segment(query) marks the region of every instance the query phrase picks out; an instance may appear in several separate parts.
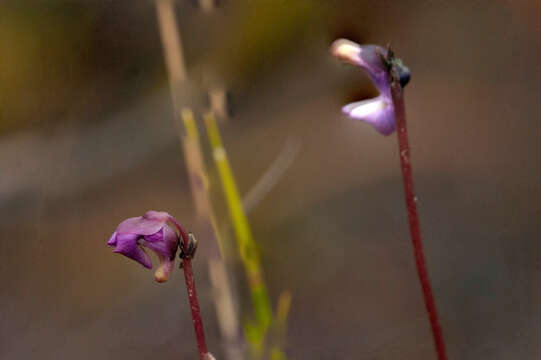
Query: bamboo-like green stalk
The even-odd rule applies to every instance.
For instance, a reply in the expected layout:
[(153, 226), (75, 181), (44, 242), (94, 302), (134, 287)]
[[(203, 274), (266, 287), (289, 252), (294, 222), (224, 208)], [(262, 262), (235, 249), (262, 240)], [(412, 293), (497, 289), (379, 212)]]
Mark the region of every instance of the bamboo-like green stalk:
[(287, 324), (291, 302), (292, 297), (290, 291), (283, 291), (279, 297), (276, 313), (273, 326), (275, 331), (274, 336), (274, 342), (270, 349), (270, 360), (286, 360), (286, 356), (284, 350), (286, 342), (287, 330)]
[(255, 324), (245, 324), (245, 333), (255, 357), (261, 357), (265, 349), (265, 344), (269, 328), (272, 324), (275, 331), (275, 337), (270, 350), (270, 357), (274, 360), (285, 360), (286, 358), (283, 348), (285, 341), (287, 322), (291, 299), (291, 294), (286, 290), (279, 297), (277, 316), (273, 318), (270, 300), (265, 284), (260, 259), (247, 217), (244, 210), (241, 198), (238, 191), (232, 169), (229, 163), (226, 151), (223, 145), (217, 123), (213, 113), (209, 112), (204, 117), (206, 129), (213, 155), (218, 171), (237, 241), (238, 249), (248, 280), (256, 320)]
[(204, 118), (206, 128), (214, 158), (218, 171), (237, 241), (238, 250), (247, 276), (257, 323), (245, 327), (247, 339), (257, 352), (263, 351), (264, 340), (272, 319), (272, 311), (269, 298), (265, 284), (259, 256), (248, 221), (243, 208), (231, 167), (229, 163), (213, 113), (207, 113)]

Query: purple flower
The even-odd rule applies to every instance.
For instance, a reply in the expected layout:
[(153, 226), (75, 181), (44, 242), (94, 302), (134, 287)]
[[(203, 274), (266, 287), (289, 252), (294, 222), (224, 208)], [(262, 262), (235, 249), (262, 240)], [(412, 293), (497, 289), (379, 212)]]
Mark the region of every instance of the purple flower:
[[(331, 47), (331, 52), (335, 57), (358, 66), (366, 70), (376, 88), (378, 89), (380, 95), (375, 98), (356, 102), (348, 104), (342, 108), (342, 111), (353, 118), (362, 120), (370, 124), (379, 132), (384, 135), (389, 135), (393, 133), (396, 127), (394, 109), (391, 96), (389, 66), (386, 62), (388, 50), (380, 46), (374, 45), (360, 45), (345, 39), (339, 39), (334, 42)], [(397, 59), (396, 64), (398, 71), (401, 85), (405, 86), (409, 80), (410, 75), (409, 70)]]
[(149, 255), (145, 252), (144, 248), (154, 251), (159, 258), (160, 264), (155, 273), (155, 277), (156, 281), (161, 282), (167, 281), (173, 269), (175, 256), (179, 242), (179, 238), (177, 234), (166, 222), (173, 221), (171, 216), (167, 212), (148, 211), (141, 217), (136, 217), (127, 219), (120, 223), (108, 242), (108, 246), (115, 246), (113, 252), (121, 254), (136, 261), (148, 269), (152, 269), (152, 265)]

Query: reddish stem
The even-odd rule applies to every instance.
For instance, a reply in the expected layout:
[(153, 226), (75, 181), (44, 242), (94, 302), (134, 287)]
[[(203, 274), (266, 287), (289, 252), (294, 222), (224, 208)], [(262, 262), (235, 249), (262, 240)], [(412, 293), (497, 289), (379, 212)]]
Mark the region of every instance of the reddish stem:
[[(192, 316), (195, 333), (201, 360), (205, 360), (209, 358), (208, 352), (205, 339), (205, 335), (196, 291), (192, 267), (191, 261), (191, 257), (187, 256), (182, 259), (185, 280)], [(175, 225), (179, 232), (185, 247), (187, 249), (189, 245), (189, 237), (187, 233), (184, 229), (174, 218), (170, 217), (170, 221)]]
[(406, 205), (407, 209), (411, 237), (417, 270), (423, 292), (425, 305), (430, 321), (432, 333), (437, 354), (439, 360), (447, 360), (445, 344), (431, 285), (425, 258), (423, 250), (417, 206), (417, 198), (415, 195), (412, 174), (412, 169), (410, 157), (410, 151), (406, 123), (405, 108), (402, 88), (397, 77), (392, 75), (391, 92), (395, 113), (397, 128), (398, 142), (400, 154), (401, 167), (403, 178)]

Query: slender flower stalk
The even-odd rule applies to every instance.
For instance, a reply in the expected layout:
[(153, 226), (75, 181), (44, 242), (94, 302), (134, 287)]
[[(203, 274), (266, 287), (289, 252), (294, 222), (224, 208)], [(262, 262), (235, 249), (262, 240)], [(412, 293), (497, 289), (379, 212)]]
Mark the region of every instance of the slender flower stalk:
[(421, 285), (426, 309), (428, 314), (437, 355), (439, 360), (447, 360), (446, 348), (431, 285), (425, 257), (424, 255), (419, 218), (417, 207), (417, 198), (415, 194), (412, 173), (412, 169), (404, 103), (403, 89), (399, 82), (398, 78), (392, 73), (391, 94), (395, 112), (400, 159), (406, 205), (408, 216), (410, 232), (418, 275)]
[[(200, 308), (197, 296), (191, 261), (193, 255), (192, 255), (182, 257), (182, 266), (183, 268), (188, 297), (192, 314), (193, 324), (201, 360), (205, 360), (209, 359), (209, 356), (206, 344), (204, 329), (200, 312)], [(188, 249), (192, 244), (193, 238), (192, 234), (188, 234), (178, 222), (172, 217), (168, 220), (170, 220), (178, 230), (183, 242), (183, 248)]]
[(398, 142), (407, 213), (416, 266), (424, 298), (425, 305), (428, 315), (438, 360), (447, 360), (445, 344), (431, 285), (424, 253), (417, 207), (417, 198), (414, 191), (414, 186), (406, 120), (403, 89), (410, 79), (410, 72), (400, 59), (396, 58), (390, 48), (385, 48), (374, 45), (361, 46), (348, 40), (341, 39), (334, 42), (331, 48), (332, 54), (342, 60), (353, 64), (365, 69), (380, 92), (379, 96), (373, 99), (361, 101), (347, 105), (343, 108), (343, 112), (354, 118), (367, 122), (383, 135), (390, 135), (397, 129)]
[[(182, 264), (192, 316), (196, 338), (201, 360), (213, 360), (214, 358), (207, 350), (203, 325), (195, 285), (191, 261), (195, 252), (197, 243), (192, 234), (188, 234), (180, 224), (172, 216), (165, 212), (147, 211), (143, 216), (126, 219), (121, 223), (108, 241), (108, 245), (115, 247), (114, 251), (134, 260), (150, 270), (153, 266), (145, 249), (155, 252), (161, 262), (155, 273), (156, 281), (161, 283), (167, 281), (173, 269), (175, 255), (180, 244)], [(169, 226), (168, 222), (172, 223), (178, 231), (179, 235)]]

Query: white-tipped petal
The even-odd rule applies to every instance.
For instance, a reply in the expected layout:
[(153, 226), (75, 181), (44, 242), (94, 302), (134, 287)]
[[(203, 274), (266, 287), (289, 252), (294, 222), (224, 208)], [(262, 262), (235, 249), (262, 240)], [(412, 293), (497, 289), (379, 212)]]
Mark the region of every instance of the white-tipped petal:
[(360, 45), (356, 43), (346, 39), (339, 39), (334, 41), (330, 49), (332, 55), (343, 61), (349, 62), (356, 65), (362, 65), (362, 60), (360, 55), (362, 50)]

